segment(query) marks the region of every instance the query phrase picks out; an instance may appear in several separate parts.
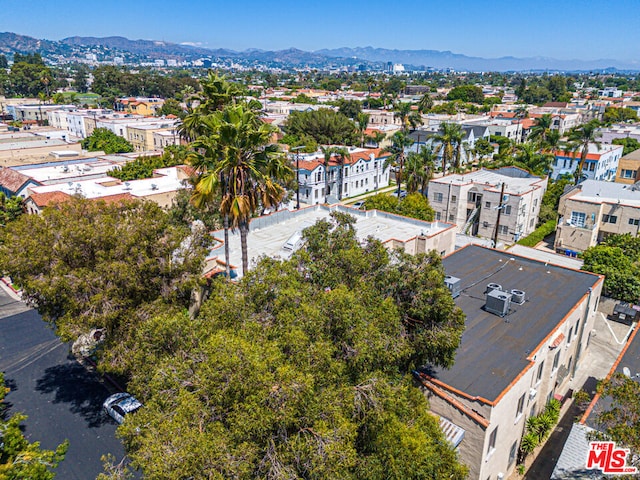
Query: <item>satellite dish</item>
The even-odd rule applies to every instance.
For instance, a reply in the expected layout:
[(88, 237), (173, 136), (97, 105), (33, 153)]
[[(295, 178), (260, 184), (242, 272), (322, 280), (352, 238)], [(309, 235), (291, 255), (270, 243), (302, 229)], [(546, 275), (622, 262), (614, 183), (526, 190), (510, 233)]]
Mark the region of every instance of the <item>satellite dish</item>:
[(629, 368), (628, 367), (624, 367), (623, 370), (623, 374), (628, 377), (630, 378), (631, 377), (631, 373)]

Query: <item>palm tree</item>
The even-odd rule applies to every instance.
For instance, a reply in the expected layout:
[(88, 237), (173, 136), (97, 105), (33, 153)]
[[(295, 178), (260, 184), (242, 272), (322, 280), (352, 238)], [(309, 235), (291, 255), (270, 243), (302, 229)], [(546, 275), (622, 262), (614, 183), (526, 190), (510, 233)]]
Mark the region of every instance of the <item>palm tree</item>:
[(422, 124), (422, 118), (418, 112), (412, 111), (410, 103), (404, 102), (399, 102), (395, 104), (394, 111), (394, 117), (400, 120), (403, 129), (406, 133), (411, 130), (415, 130), (416, 127)]
[(365, 132), (367, 127), (369, 123), (370, 115), (365, 113), (359, 112), (356, 118), (361, 141), (361, 148), (364, 147), (365, 137)]
[[(271, 208), (280, 203), (286, 192), (282, 184), (294, 174), (277, 145), (269, 144), (274, 129), (269, 125), (261, 122), (254, 110), (243, 104), (228, 106), (212, 115), (209, 121), (215, 125), (211, 134), (193, 143), (196, 150), (208, 152), (201, 162), (192, 162), (200, 175), (194, 189), (194, 203), (205, 201), (217, 192), (221, 197), (220, 209), (227, 227), (239, 230), (241, 240), (243, 275), (248, 272), (248, 255), (247, 240), (250, 218), (261, 208)], [(270, 177), (277, 173), (279, 178)]]
[(546, 146), (547, 139), (551, 131), (551, 126), (553, 122), (552, 116), (549, 114), (545, 114), (537, 119), (536, 125), (532, 128), (530, 133), (528, 137), (531, 140), (539, 140), (542, 149)]
[(441, 143), (442, 153), (442, 160), (443, 174), (446, 175), (447, 163), (451, 161), (454, 168), (455, 169), (459, 168), (461, 148), (463, 133), (461, 126), (459, 124), (442, 122), (440, 126), (440, 133), (434, 136), (434, 141)]
[(433, 178), (433, 174), (437, 157), (437, 152), (432, 149), (431, 145), (427, 145), (422, 147), (419, 152), (409, 152), (405, 165), (405, 171), (407, 179), (406, 184), (407, 193), (413, 193), (418, 191), (424, 195), (429, 182)]
[(593, 143), (599, 150), (601, 146), (597, 139), (602, 135), (598, 131), (599, 123), (596, 119), (573, 129), (569, 132), (568, 139), (575, 156), (575, 152), (580, 151), (580, 161), (574, 174), (575, 184), (579, 183), (583, 176), (582, 172), (589, 150), (589, 145)]
[(429, 92), (426, 92), (421, 98), (418, 103), (418, 111), (421, 113), (425, 113), (429, 111), (433, 106), (434, 102), (432, 97), (430, 96)]
[(400, 130), (395, 132), (391, 138), (391, 145), (383, 150), (384, 153), (390, 153), (390, 155), (385, 161), (384, 166), (385, 170), (390, 164), (398, 168), (396, 172), (397, 188), (397, 195), (399, 200), (400, 195), (405, 155), (405, 149), (413, 144), (413, 142), (404, 130)]

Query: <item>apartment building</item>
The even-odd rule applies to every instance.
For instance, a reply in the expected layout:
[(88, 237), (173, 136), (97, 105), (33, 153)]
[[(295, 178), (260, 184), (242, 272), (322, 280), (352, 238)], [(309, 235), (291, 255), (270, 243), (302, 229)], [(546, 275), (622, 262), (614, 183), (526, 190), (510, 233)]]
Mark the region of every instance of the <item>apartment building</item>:
[(602, 276), (567, 268), (505, 252), (472, 245), (458, 250), (443, 259), (447, 285), (452, 291), (456, 303), (466, 314), (465, 327), (454, 365), (448, 369), (427, 365), (414, 373), (428, 398), (432, 412), (440, 417), (452, 444), (457, 445), (460, 461), (469, 467), (469, 478), (473, 480), (494, 480), (505, 479), (515, 472), (518, 451), (527, 419), (541, 412), (552, 397), (561, 401), (568, 397), (570, 380), (581, 367), (581, 361), (588, 346), (603, 282)]
[(390, 178), (390, 168), (384, 165), (388, 154), (382, 154), (380, 149), (373, 149), (349, 147), (349, 156), (342, 159), (337, 155), (332, 156), (327, 167), (325, 163), (324, 155), (320, 152), (302, 155), (296, 160), (299, 166), (299, 179), (300, 201), (309, 205), (324, 203), (336, 203), (341, 198), (352, 197), (388, 186)]
[[(590, 144), (585, 162), (582, 170), (583, 178), (589, 179), (609, 181), (614, 181), (619, 162), (624, 148), (622, 145), (614, 145), (602, 144), (598, 147), (596, 144)], [(552, 169), (551, 178), (556, 179), (562, 175), (573, 175), (580, 162), (580, 150), (575, 152), (560, 150), (553, 151), (555, 157), (552, 164)]]
[(620, 158), (615, 178), (615, 183), (632, 184), (640, 181), (640, 148)]
[(547, 178), (534, 176), (525, 171), (515, 167), (507, 167), (495, 170), (480, 170), (465, 174), (454, 174), (429, 181), (428, 199), (435, 212), (436, 219), (456, 224), (459, 233), (474, 235), (490, 239), (494, 238), (497, 228), (497, 239), (507, 243), (512, 243), (525, 236), (529, 235), (536, 227), (542, 199), (547, 187)]
[(610, 235), (628, 233), (636, 237), (640, 230), (640, 187), (634, 184), (630, 185), (602, 181), (586, 180), (566, 193), (560, 198), (559, 207), (559, 221), (557, 227), (554, 247), (558, 252), (563, 253), (567, 251), (581, 252), (597, 244)]
[(165, 141), (171, 141), (175, 144), (179, 143), (179, 135), (177, 131), (177, 121), (166, 119), (163, 120), (157, 119), (152, 123), (135, 124), (127, 126), (127, 139), (133, 147), (135, 152), (140, 152), (156, 150), (160, 150), (164, 147), (158, 146), (158, 140), (164, 137), (155, 135), (158, 133), (163, 133), (169, 136), (164, 138)]

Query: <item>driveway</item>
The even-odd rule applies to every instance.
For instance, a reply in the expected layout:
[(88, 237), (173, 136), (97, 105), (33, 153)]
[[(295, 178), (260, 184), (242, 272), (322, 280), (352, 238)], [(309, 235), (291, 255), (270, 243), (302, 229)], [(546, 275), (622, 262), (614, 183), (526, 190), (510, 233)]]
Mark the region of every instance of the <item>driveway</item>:
[(58, 466), (56, 478), (83, 480), (94, 479), (102, 470), (101, 456), (111, 452), (119, 462), (125, 454), (120, 440), (115, 437), (116, 424), (101, 412), (102, 402), (110, 393), (101, 382), (99, 377), (87, 371), (69, 353), (69, 345), (62, 343), (35, 310), (27, 308), (22, 302), (12, 299), (4, 290), (0, 289), (0, 370), (5, 373), (5, 380), (10, 389), (5, 399), (9, 415), (18, 412), (28, 415), (24, 432), (29, 441), (40, 441), (43, 448), (52, 449), (68, 438), (70, 444), (65, 460)]

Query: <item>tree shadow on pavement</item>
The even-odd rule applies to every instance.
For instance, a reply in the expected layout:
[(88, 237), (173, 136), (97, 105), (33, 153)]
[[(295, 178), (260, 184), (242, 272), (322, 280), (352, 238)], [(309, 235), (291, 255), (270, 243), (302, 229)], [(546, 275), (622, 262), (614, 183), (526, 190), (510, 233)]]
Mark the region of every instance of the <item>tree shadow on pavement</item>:
[(89, 428), (97, 428), (109, 422), (108, 416), (103, 413), (102, 403), (109, 394), (100, 383), (96, 375), (89, 372), (73, 358), (66, 363), (47, 368), (43, 377), (37, 380), (36, 391), (46, 394), (55, 394), (52, 403), (70, 403), (70, 412), (83, 416)]

